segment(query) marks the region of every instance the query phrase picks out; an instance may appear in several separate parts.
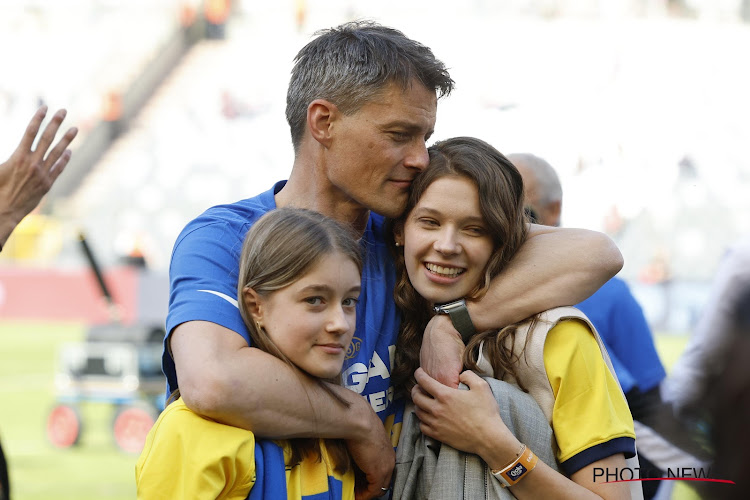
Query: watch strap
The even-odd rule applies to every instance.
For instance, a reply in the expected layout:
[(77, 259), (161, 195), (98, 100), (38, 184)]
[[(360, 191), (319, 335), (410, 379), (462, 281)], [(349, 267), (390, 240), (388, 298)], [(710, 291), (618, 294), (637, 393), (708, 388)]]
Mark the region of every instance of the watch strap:
[(474, 335), (477, 333), (476, 329), (471, 319), (464, 299), (460, 299), (460, 300), (434, 307), (437, 312), (448, 314), (454, 327), (460, 334), (465, 344)]
[(538, 457), (525, 445), (523, 445), (522, 451), (516, 459), (503, 469), (497, 470), (491, 470), (492, 475), (500, 482), (503, 488), (512, 486), (516, 484), (532, 470), (534, 469), (538, 461)]

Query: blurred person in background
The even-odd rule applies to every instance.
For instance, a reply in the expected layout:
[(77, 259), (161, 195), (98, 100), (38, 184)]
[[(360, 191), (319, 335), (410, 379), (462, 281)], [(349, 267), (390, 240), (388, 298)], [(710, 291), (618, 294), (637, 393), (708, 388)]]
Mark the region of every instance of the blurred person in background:
[[(77, 134), (77, 128), (70, 128), (47, 155), (47, 153), (67, 112), (64, 109), (57, 111), (43, 132), (35, 149), (31, 150), (47, 111), (47, 106), (42, 106), (33, 116), (19, 145), (7, 161), (0, 164), (0, 252), (17, 225), (36, 207), (70, 160), (71, 152), (68, 147)], [(10, 488), (6, 458), (0, 445), (0, 500), (8, 500), (10, 496)]]
[(226, 36), (226, 23), (231, 11), (231, 4), (230, 0), (205, 0), (204, 7), (204, 16), (206, 20), (206, 35), (208, 39), (223, 40)]
[[(404, 209), (412, 180), (429, 163), (426, 142), (434, 131), (438, 98), (450, 94), (454, 83), (442, 62), (436, 59), (430, 49), (395, 30), (363, 20), (320, 32), (296, 57), (287, 96), (287, 115), (295, 155), (291, 176), (260, 195), (236, 203), (212, 208), (187, 225), (175, 243), (170, 268), (170, 299), (163, 366), (168, 382), (167, 394), (178, 388), (187, 407), (203, 416), (252, 431), (260, 438), (318, 437), (344, 439), (353, 460), (365, 475), (358, 498), (381, 496), (390, 484), (402, 415), (396, 415), (390, 372), (400, 319), (393, 297), (396, 276), (384, 226), (384, 216), (395, 217)], [(331, 390), (351, 404), (347, 410), (339, 407), (329, 393), (297, 376), (287, 365), (252, 345), (235, 300), (240, 247), (247, 231), (265, 212), (287, 206), (311, 209), (351, 226), (360, 235), (365, 257), (355, 335), (343, 369), (344, 387), (331, 386)], [(518, 255), (480, 301), (455, 303), (454, 316), (436, 315), (427, 326), (422, 352), (422, 367), (440, 381), (457, 388), (465, 340), (476, 331), (509, 324), (551, 307), (581, 301), (619, 270), (622, 255), (606, 235), (584, 230), (533, 227)], [(550, 260), (551, 253), (566, 257)]]
[(710, 294), (686, 347), (672, 369), (669, 376), (662, 385), (662, 398), (671, 404), (678, 415), (689, 417), (700, 406), (707, 387), (723, 369), (722, 360), (726, 359), (734, 338), (735, 327), (734, 320), (740, 297), (750, 283), (750, 235), (746, 235), (734, 244), (726, 253), (720, 263), (712, 282)]
[(704, 484), (700, 491), (704, 499), (721, 500), (744, 500), (750, 497), (750, 426), (750, 362), (750, 280), (745, 279), (737, 283), (736, 300), (732, 300), (727, 314), (724, 318), (729, 325), (727, 338), (716, 367), (712, 367), (719, 373), (703, 385), (700, 403), (704, 408), (708, 408), (707, 416), (712, 425), (710, 434), (715, 460), (712, 465), (713, 475), (719, 478), (734, 481), (736, 485), (716, 484)]
[[(671, 413), (661, 399), (660, 386), (666, 375), (654, 343), (653, 335), (641, 308), (625, 281), (614, 276), (589, 298), (576, 305), (592, 322), (605, 344), (635, 422), (642, 477), (662, 477), (667, 468), (703, 465), (703, 461), (690, 454), (700, 452), (694, 444), (681, 438), (678, 431), (679, 423), (670, 417)], [(522, 153), (507, 156), (523, 176), (527, 210), (539, 224), (559, 226), (561, 222), (562, 198), (562, 189), (556, 170), (545, 160), (532, 154)], [(645, 481), (644, 486), (644, 498), (654, 498), (660, 488), (659, 496), (668, 495), (672, 486), (671, 482)], [(692, 453), (685, 452), (681, 448), (688, 448)]]
[(711, 468), (714, 477), (736, 481), (737, 485), (723, 488), (718, 485), (707, 487), (706, 498), (729, 499), (749, 498), (750, 484), (748, 480), (750, 440), (748, 426), (750, 412), (750, 235), (745, 235), (730, 248), (722, 259), (712, 282), (709, 297), (685, 349), (662, 385), (662, 398), (672, 406), (674, 414), (702, 436), (707, 436), (715, 458)]

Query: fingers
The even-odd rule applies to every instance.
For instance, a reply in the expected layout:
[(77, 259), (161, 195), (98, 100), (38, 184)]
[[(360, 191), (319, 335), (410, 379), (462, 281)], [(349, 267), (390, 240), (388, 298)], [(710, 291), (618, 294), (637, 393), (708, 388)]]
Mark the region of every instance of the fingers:
[(68, 162), (71, 156), (70, 152), (67, 148), (78, 133), (78, 129), (74, 127), (69, 129), (55, 146), (44, 161), (44, 165), (49, 169), (50, 173), (56, 177), (62, 170)]
[(36, 112), (29, 123), (20, 144), (18, 149), (25, 152), (29, 152), (38, 133), (40, 127), (47, 113), (47, 106), (41, 106)]
[[(41, 137), (34, 153), (40, 161), (45, 156), (48, 149), (52, 143), (59, 128), (67, 113), (65, 109), (61, 109), (56, 112), (51, 121), (46, 127)], [(62, 140), (66, 140), (64, 136)], [(64, 150), (65, 146), (61, 149)]]
[(369, 500), (377, 498), (385, 494), (387, 490), (381, 488), (371, 484), (368, 484), (366, 489), (358, 490), (355, 491), (355, 500)]
[(440, 394), (441, 390), (447, 388), (442, 384), (433, 378), (429, 375), (420, 367), (415, 372), (415, 378), (418, 385), (422, 389), (428, 394), (434, 397)]
[(460, 374), (459, 378), (460, 382), (464, 383), (466, 385), (471, 389), (478, 384), (486, 382), (481, 377), (474, 372), (470, 370), (465, 370)]
[(69, 150), (65, 150), (49, 171), (49, 176), (51, 181), (54, 182), (56, 179), (62, 172), (72, 156), (72, 152)]
[(357, 500), (361, 499), (368, 500), (383, 496), (390, 488), (390, 478), (389, 483), (384, 486), (377, 486), (381, 483), (370, 482), (365, 479), (366, 485), (362, 482), (358, 482), (355, 487), (355, 499)]

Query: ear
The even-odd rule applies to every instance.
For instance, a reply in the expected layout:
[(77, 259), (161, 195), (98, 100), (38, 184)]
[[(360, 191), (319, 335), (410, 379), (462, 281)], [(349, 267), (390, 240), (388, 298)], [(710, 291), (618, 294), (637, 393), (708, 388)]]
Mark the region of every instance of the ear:
[(329, 147), (331, 142), (332, 134), (332, 124), (340, 114), (336, 105), (324, 99), (316, 99), (309, 104), (307, 115), (307, 123), (310, 133), (315, 140), (325, 147)]
[(403, 246), (404, 242), (404, 223), (402, 219), (394, 224), (393, 229), (393, 234), (395, 241), (399, 246)]
[(263, 307), (264, 301), (263, 297), (250, 287), (243, 288), (242, 299), (253, 321), (263, 323)]
[(554, 222), (554, 226), (560, 226), (561, 212), (561, 201), (557, 200), (552, 202), (548, 204), (547, 209), (550, 215), (550, 219)]

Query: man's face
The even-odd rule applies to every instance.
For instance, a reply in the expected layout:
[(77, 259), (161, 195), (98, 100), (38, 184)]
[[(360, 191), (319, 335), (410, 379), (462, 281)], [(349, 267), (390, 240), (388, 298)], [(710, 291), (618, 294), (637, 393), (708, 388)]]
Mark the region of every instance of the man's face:
[(517, 159), (512, 161), (521, 174), (524, 182), (525, 206), (533, 210), (538, 224), (556, 227), (560, 225), (561, 207), (559, 203), (543, 203), (541, 187), (532, 169), (520, 160)]
[(367, 209), (389, 217), (398, 217), (405, 208), (411, 182), (417, 174), (427, 167), (429, 159), (425, 143), (433, 132), (436, 119), (437, 98), (435, 92), (414, 81), (405, 91), (398, 85), (392, 84), (384, 88), (382, 94), (353, 114), (346, 116), (341, 114), (331, 125), (332, 136), (326, 170), (328, 179), (335, 191), (334, 195), (342, 197), (346, 202), (353, 202)]

